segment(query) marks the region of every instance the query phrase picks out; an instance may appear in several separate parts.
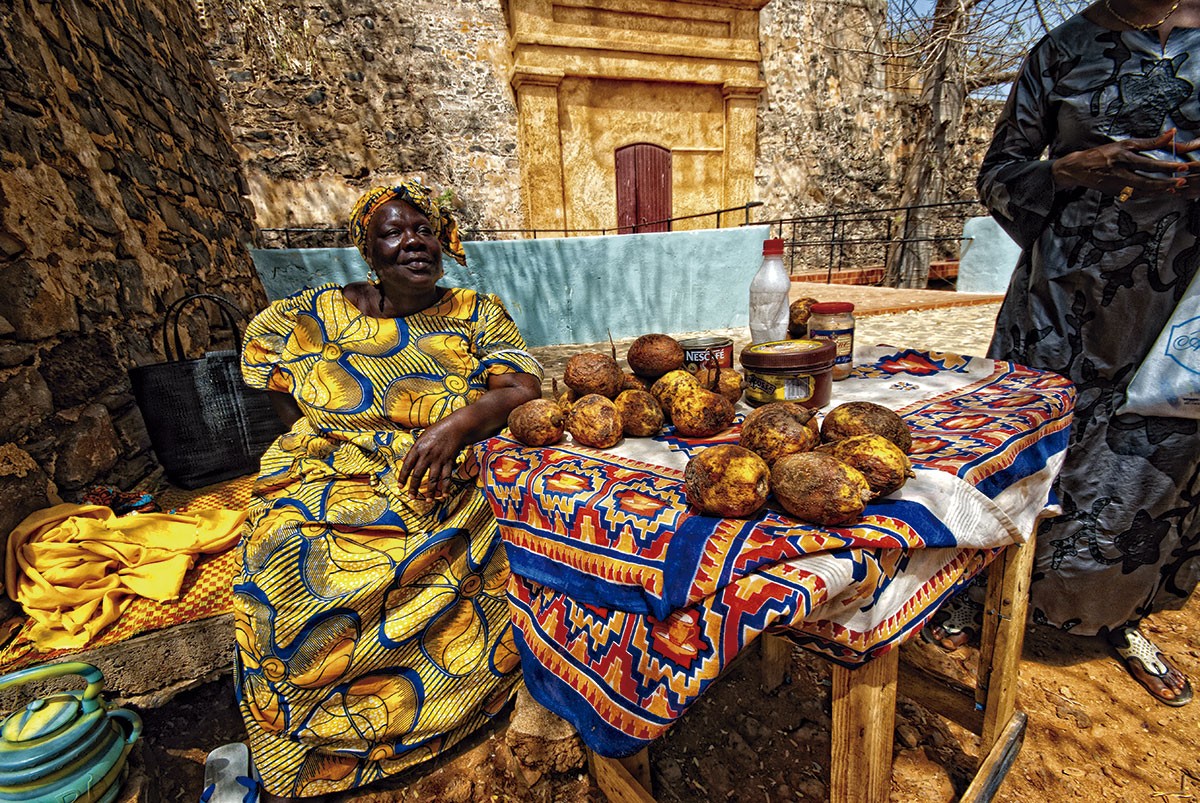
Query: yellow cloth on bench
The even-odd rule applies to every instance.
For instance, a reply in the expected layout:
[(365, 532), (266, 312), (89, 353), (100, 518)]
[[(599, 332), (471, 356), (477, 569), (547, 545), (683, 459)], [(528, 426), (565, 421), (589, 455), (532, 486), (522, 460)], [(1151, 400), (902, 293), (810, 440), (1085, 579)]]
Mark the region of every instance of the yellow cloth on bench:
[(118, 517), (104, 506), (63, 504), (32, 513), (12, 531), (7, 543), (4, 584), (9, 597), (20, 604), (34, 623), (29, 635), (41, 650), (83, 647), (105, 627), (118, 619), (135, 595), (159, 601), (169, 601), (178, 597), (185, 575), (200, 554), (224, 551), (237, 543), (246, 512), (231, 510), (201, 510), (190, 513), (149, 513)]

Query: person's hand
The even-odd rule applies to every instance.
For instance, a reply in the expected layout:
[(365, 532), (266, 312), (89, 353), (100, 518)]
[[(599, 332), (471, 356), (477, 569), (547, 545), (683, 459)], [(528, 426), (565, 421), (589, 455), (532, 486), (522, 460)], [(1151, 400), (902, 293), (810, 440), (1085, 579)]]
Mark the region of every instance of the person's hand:
[(399, 469), (398, 480), (401, 487), (406, 488), (410, 497), (427, 501), (439, 501), (448, 498), (456, 456), (468, 441), (453, 415), (431, 425), (421, 433), (407, 453)]
[(1194, 161), (1190, 162), (1190, 170), (1185, 176), (1184, 186), (1178, 191), (1179, 195), (1188, 200), (1195, 200), (1200, 199), (1200, 137), (1185, 143), (1177, 143), (1176, 148), (1176, 154), (1193, 154)]
[[(1173, 129), (1155, 138), (1136, 138), (1110, 143), (1065, 155), (1055, 160), (1052, 169), (1055, 184), (1059, 189), (1091, 188), (1126, 201), (1133, 197), (1166, 194), (1178, 194), (1193, 199), (1200, 186), (1200, 162), (1190, 162), (1180, 158), (1175, 161), (1167, 161), (1145, 155), (1142, 151), (1163, 150), (1171, 147), (1176, 133)], [(1200, 139), (1184, 143), (1174, 143), (1174, 151), (1179, 156), (1200, 149)]]

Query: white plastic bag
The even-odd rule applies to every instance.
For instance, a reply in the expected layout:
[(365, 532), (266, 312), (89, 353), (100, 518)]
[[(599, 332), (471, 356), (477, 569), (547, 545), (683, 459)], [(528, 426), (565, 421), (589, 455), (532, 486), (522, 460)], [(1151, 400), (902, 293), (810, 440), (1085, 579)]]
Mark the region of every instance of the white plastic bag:
[(1124, 404), (1117, 410), (1118, 414), (1130, 413), (1148, 416), (1164, 416), (1200, 419), (1200, 272), (1197, 272), (1167, 323), (1128, 386)]

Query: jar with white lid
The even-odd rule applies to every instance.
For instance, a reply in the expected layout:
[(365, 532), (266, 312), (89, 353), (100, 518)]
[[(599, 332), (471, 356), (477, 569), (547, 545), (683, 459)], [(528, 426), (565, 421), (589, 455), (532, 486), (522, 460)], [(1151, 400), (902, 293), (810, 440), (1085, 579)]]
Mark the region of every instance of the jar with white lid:
[(853, 367), (853, 357), (855, 321), (853, 313), (854, 305), (848, 302), (819, 302), (811, 305), (811, 313), (808, 323), (808, 335), (810, 339), (833, 341), (836, 346), (836, 354), (832, 375), (832, 380), (840, 380), (849, 376)]

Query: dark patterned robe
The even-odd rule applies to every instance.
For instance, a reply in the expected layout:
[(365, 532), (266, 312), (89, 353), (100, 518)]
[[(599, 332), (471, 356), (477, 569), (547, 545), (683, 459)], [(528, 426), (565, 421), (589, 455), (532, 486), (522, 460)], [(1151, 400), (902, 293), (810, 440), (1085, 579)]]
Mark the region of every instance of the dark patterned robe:
[(1200, 477), (1200, 421), (1116, 414), (1127, 386), (1200, 264), (1200, 203), (1165, 194), (1122, 201), (1094, 190), (1054, 192), (1050, 159), (1115, 140), (1154, 136), (1175, 126), (1180, 142), (1200, 136), (1200, 29), (1174, 29), (1164, 47), (1155, 31), (1114, 32), (1077, 15), (1041, 40), (1028, 57), (1002, 115), (978, 179), (980, 198), (1023, 250), (999, 314), (989, 356), (1058, 372), (1076, 382), (1079, 393), (1068, 458), (1055, 489), (1064, 511), (1040, 527), (1032, 593), (1035, 618), (1085, 635), (1137, 620), (1156, 609), (1181, 606), (1200, 578)]

